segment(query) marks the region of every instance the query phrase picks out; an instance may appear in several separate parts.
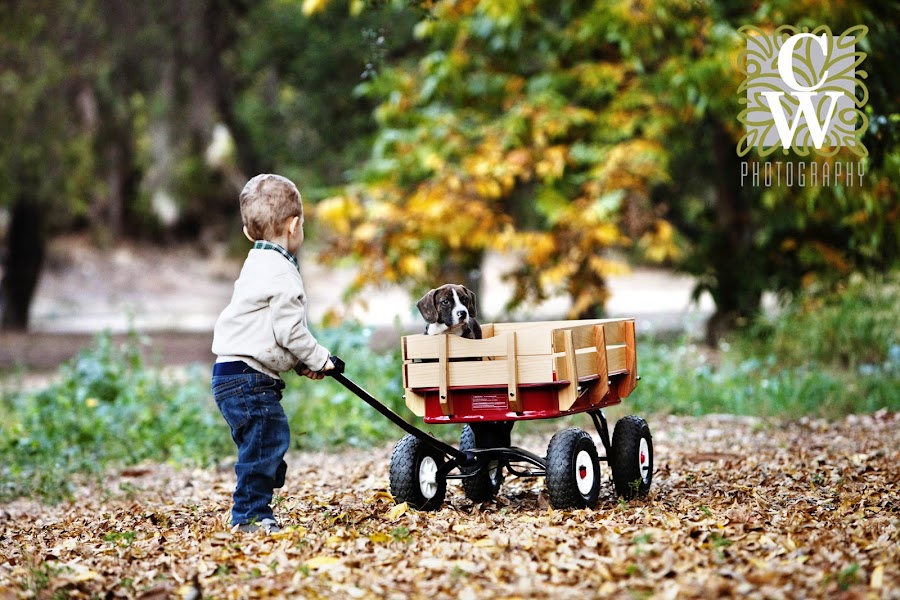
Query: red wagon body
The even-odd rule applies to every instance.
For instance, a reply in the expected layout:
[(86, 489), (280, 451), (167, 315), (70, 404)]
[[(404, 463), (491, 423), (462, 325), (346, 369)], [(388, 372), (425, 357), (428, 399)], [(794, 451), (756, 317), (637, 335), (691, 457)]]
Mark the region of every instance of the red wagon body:
[(407, 336), (403, 338), (404, 380), (407, 406), (427, 423), (465, 423), (553, 418), (614, 405), (630, 394), (636, 383), (636, 356), (633, 319), (599, 319), (594, 320), (491, 324), (483, 325), (484, 339), (471, 340), (453, 336)]

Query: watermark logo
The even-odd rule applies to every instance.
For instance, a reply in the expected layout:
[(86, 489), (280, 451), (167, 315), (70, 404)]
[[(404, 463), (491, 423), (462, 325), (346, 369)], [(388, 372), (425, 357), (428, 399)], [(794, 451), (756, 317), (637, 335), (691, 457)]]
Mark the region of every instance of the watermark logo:
[(867, 55), (856, 47), (868, 32), (868, 27), (857, 25), (835, 37), (826, 25), (811, 31), (783, 25), (770, 34), (754, 26), (741, 27), (737, 32), (746, 40), (746, 49), (738, 56), (739, 69), (747, 76), (739, 88), (741, 104), (745, 105), (738, 118), (745, 125), (745, 134), (737, 145), (738, 156), (744, 156), (755, 147), (761, 158), (781, 149), (784, 155), (791, 151), (800, 156), (807, 156), (812, 152), (825, 156), (833, 156), (844, 146), (859, 157), (867, 156), (868, 152), (861, 139), (868, 126), (868, 119), (861, 110), (869, 98), (864, 81), (868, 74), (858, 68)]

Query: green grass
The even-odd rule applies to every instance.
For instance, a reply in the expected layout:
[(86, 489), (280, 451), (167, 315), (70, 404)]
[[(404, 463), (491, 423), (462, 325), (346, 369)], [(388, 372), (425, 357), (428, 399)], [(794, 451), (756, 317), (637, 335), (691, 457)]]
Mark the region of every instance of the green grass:
[[(667, 342), (639, 339), (638, 352), (641, 383), (623, 408), (629, 412), (686, 414), (727, 413), (794, 418), (806, 415), (837, 418), (846, 414), (900, 409), (900, 290), (896, 278), (874, 283), (856, 282), (837, 295), (792, 304), (777, 316), (759, 322), (713, 351), (684, 339)], [(66, 498), (79, 478), (98, 478), (110, 467), (151, 461), (204, 466), (234, 459), (235, 451), (228, 430), (211, 397), (208, 365), (193, 367), (175, 381), (146, 366), (141, 359), (143, 341), (135, 334), (119, 346), (107, 335), (99, 335), (92, 346), (61, 367), (57, 381), (39, 392), (4, 392), (0, 400), (0, 501), (23, 495), (55, 500)], [(291, 424), (293, 449), (336, 449), (347, 446), (367, 446), (399, 439), (404, 432), (330, 378), (315, 381), (289, 374), (283, 402)], [(321, 342), (347, 361), (350, 377), (417, 426), (422, 422), (407, 412), (402, 397), (399, 347), (383, 353), (371, 350), (370, 331), (355, 325), (318, 332)], [(432, 426), (424, 429), (451, 441), (458, 436), (460, 427)], [(538, 430), (542, 423), (519, 424), (519, 432)]]
[[(151, 461), (204, 466), (233, 459), (236, 452), (227, 427), (211, 398), (209, 366), (195, 366), (177, 381), (165, 380), (156, 369), (148, 368), (141, 359), (142, 339), (132, 334), (124, 344), (116, 345), (109, 334), (100, 334), (91, 348), (82, 352), (60, 368), (58, 381), (36, 393), (4, 393), (0, 400), (3, 418), (0, 422), (0, 500), (35, 495), (54, 501), (69, 497), (79, 477), (99, 478), (109, 467)], [(315, 381), (288, 373), (283, 401), (291, 426), (294, 449), (364, 446), (401, 437), (403, 432), (330, 378)], [(355, 379), (392, 408), (414, 418), (405, 411), (401, 387), (399, 350), (381, 354), (370, 350), (369, 330), (356, 326), (323, 332), (319, 340), (347, 361)]]
[(851, 413), (872, 412), (884, 408), (895, 411), (900, 409), (900, 361), (890, 362), (886, 368), (839, 369), (815, 363), (798, 366), (782, 366), (775, 356), (748, 357), (733, 351), (712, 352), (688, 343), (677, 345), (646, 343), (639, 346), (639, 371), (642, 378), (633, 398), (628, 399), (643, 412), (657, 412), (688, 415), (719, 413), (795, 418), (805, 415), (834, 418)]
[(141, 340), (133, 335), (124, 345), (116, 346), (108, 335), (100, 335), (91, 349), (84, 351), (60, 368), (59, 380), (40, 392), (5, 394), (2, 399), (4, 417), (0, 430), (0, 498), (35, 494), (52, 500), (66, 497), (72, 490), (71, 475), (75, 473), (99, 476), (110, 463), (133, 464), (146, 460), (169, 461), (180, 464), (208, 462), (212, 457), (227, 452), (230, 441), (205, 385), (198, 384), (201, 369), (192, 369), (187, 384), (164, 381), (157, 371), (144, 367), (140, 355)]
[(851, 413), (870, 412), (883, 408), (893, 411), (900, 410), (900, 295), (900, 282), (896, 276), (876, 282), (858, 281), (833, 294), (792, 303), (774, 315), (762, 318), (746, 330), (738, 333), (714, 351), (684, 339), (679, 343), (656, 343), (651, 340), (639, 340), (638, 351), (641, 381), (634, 398), (641, 410), (693, 415), (709, 413), (724, 413), (795, 418), (805, 415), (834, 418)]

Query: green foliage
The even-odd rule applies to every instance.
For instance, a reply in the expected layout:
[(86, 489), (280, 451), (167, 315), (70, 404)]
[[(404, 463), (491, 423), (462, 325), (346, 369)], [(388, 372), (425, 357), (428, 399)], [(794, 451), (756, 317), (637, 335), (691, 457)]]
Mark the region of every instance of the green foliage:
[(745, 337), (750, 339), (759, 338), (752, 349), (758, 353), (765, 351), (777, 357), (780, 364), (787, 366), (800, 366), (812, 361), (827, 368), (856, 370), (867, 373), (875, 373), (888, 368), (900, 359), (900, 271), (891, 275), (867, 281), (857, 276), (835, 291), (829, 290), (817, 295), (805, 294), (787, 305), (785, 309), (770, 316), (761, 317)]
[(364, 157), (374, 124), (371, 114), (372, 102), (354, 93), (354, 88), (383, 61), (385, 55), (403, 52), (412, 41), (411, 30), (416, 18), (413, 11), (386, 6), (377, 11), (353, 11), (346, 1), (331, 2), (323, 11), (308, 17), (301, 13), (300, 2), (278, 0), (257, 3), (244, 20), (232, 69), (243, 85), (235, 100), (235, 114), (247, 131), (256, 153), (266, 158), (267, 167), (294, 179), (306, 197), (315, 198), (323, 193), (320, 188), (345, 183), (347, 170), (354, 168)]
[(115, 345), (108, 334), (97, 337), (94, 347), (81, 353), (60, 369), (59, 380), (38, 393), (20, 393), (3, 399), (7, 416), (0, 427), (1, 497), (36, 494), (52, 499), (60, 499), (71, 492), (73, 473), (99, 475), (111, 464), (132, 464), (147, 460), (205, 464), (227, 454), (232, 443), (211, 398), (207, 373), (194, 368), (190, 371), (185, 382), (166, 381), (159, 373), (144, 366), (140, 354), (140, 342), (134, 335), (121, 347)]
[[(168, 461), (181, 465), (206, 465), (232, 460), (236, 453), (228, 428), (211, 398), (209, 369), (194, 367), (171, 381), (143, 363), (141, 340), (134, 334), (120, 346), (107, 334), (97, 336), (94, 345), (61, 367), (58, 379), (40, 392), (7, 394), (1, 399), (5, 417), (0, 427), (0, 499), (32, 494), (56, 501), (72, 493), (75, 474), (99, 477), (108, 467), (149, 461)], [(283, 403), (291, 424), (293, 449), (335, 449), (349, 445), (364, 446), (401, 437), (402, 431), (330, 378), (318, 382), (288, 374)], [(371, 331), (357, 326), (323, 331), (319, 339), (348, 363), (348, 375), (396, 411), (408, 415), (402, 397), (399, 351), (372, 352), (370, 341)]]
[(856, 412), (873, 412), (882, 408), (898, 410), (900, 406), (897, 390), (900, 385), (900, 361), (891, 365), (891, 371), (886, 373), (858, 373), (830, 370), (818, 365), (784, 368), (773, 358), (744, 357), (722, 352), (720, 364), (713, 364), (708, 351), (689, 343), (677, 346), (648, 344), (641, 346), (641, 382), (634, 398), (635, 410), (691, 415), (718, 413), (795, 418), (807, 415), (833, 418)]
[(628, 17), (602, 3), (435, 3), (433, 14), (419, 22), (416, 33), (428, 50), (417, 62), (397, 62), (358, 89), (378, 104), (375, 114), (378, 130), (369, 160), (342, 195), (324, 204), (319, 216), (334, 229), (326, 258), (358, 257), (363, 265), (357, 288), (386, 280), (426, 289), (430, 279), (457, 280), (478, 267), (486, 250), (513, 251), (523, 259), (512, 274), (516, 285), (512, 305), (561, 292), (573, 297), (572, 316), (593, 314), (602, 307), (606, 294), (604, 278), (622, 267), (602, 256), (605, 248), (629, 246), (631, 238), (653, 229), (642, 245), (662, 260), (673, 255), (671, 228), (651, 217), (634, 221), (627, 233), (620, 220), (629, 203), (647, 205), (652, 190), (668, 181), (667, 156), (658, 128), (644, 128), (639, 119), (652, 109), (652, 97), (634, 84), (636, 66), (622, 59), (614, 34), (617, 27), (630, 31)]
[[(512, 305), (562, 292), (573, 298), (570, 316), (595, 314), (605, 301), (605, 278), (617, 270), (606, 249), (630, 249), (633, 258), (671, 264), (699, 277), (698, 293), (709, 290), (721, 314), (721, 330), (756, 314), (764, 290), (795, 292), (816, 284), (837, 285), (854, 272), (884, 272), (900, 262), (896, 200), (900, 188), (895, 79), (896, 50), (883, 7), (857, 1), (844, 3), (768, 1), (761, 4), (698, 2), (507, 3), (485, 0), (468, 3), (428, 3), (434, 13), (420, 22), (414, 33), (428, 48), (418, 61), (397, 61), (359, 89), (379, 104), (374, 113), (378, 127), (370, 158), (353, 182), (321, 215), (336, 231), (326, 258), (358, 257), (364, 266), (358, 286), (389, 280), (421, 287), (427, 278), (455, 276), (478, 265), (486, 250), (514, 251), (522, 260), (511, 274), (515, 284)], [(872, 24), (870, 35), (863, 43), (871, 100), (867, 108), (872, 126), (865, 142), (873, 154), (860, 164), (867, 171), (862, 184), (755, 189), (742, 184), (737, 153), (740, 73), (735, 63), (742, 41), (736, 29), (751, 24), (768, 30), (785, 22), (812, 27), (827, 22), (836, 32), (859, 23)], [(856, 159), (840, 153), (834, 160)]]
[(895, 276), (880, 284), (857, 282), (839, 294), (822, 298), (811, 305), (797, 301), (775, 316), (763, 318), (748, 331), (737, 334), (714, 352), (686, 341), (674, 344), (643, 342), (639, 344), (639, 367), (642, 379), (635, 396), (636, 405), (647, 410), (693, 415), (716, 412), (750, 415), (798, 417), (808, 415), (832, 418), (855, 412), (871, 412), (879, 409), (900, 410), (900, 322), (896, 309), (900, 302), (900, 289)]

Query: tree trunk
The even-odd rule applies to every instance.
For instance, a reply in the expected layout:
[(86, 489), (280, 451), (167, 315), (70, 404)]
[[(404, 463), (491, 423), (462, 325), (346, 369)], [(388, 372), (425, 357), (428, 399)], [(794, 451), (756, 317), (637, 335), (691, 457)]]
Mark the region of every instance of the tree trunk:
[(43, 234), (41, 210), (39, 204), (33, 199), (20, 196), (13, 207), (7, 240), (7, 250), (4, 262), (3, 277), (0, 283), (0, 329), (25, 331), (28, 327), (30, 308), (45, 256), (45, 240)]
[(217, 109), (229, 130), (235, 143), (235, 148), (240, 168), (250, 176), (270, 170), (269, 162), (256, 151), (251, 134), (234, 112), (240, 84), (223, 63), (224, 57), (233, 50), (238, 37), (237, 28), (239, 21), (250, 11), (250, 3), (243, 0), (208, 0), (203, 20), (206, 52), (204, 73), (213, 84)]
[(739, 181), (739, 160), (732, 141), (720, 122), (708, 124), (713, 128), (713, 145), (716, 157), (716, 173), (715, 177), (716, 195), (715, 214), (719, 231), (714, 243), (715, 252), (710, 253), (710, 265), (716, 282), (711, 292), (717, 309), (706, 324), (706, 343), (714, 348), (722, 336), (740, 326), (744, 320), (752, 318), (758, 311), (762, 294), (761, 257), (753, 254), (753, 217)]

